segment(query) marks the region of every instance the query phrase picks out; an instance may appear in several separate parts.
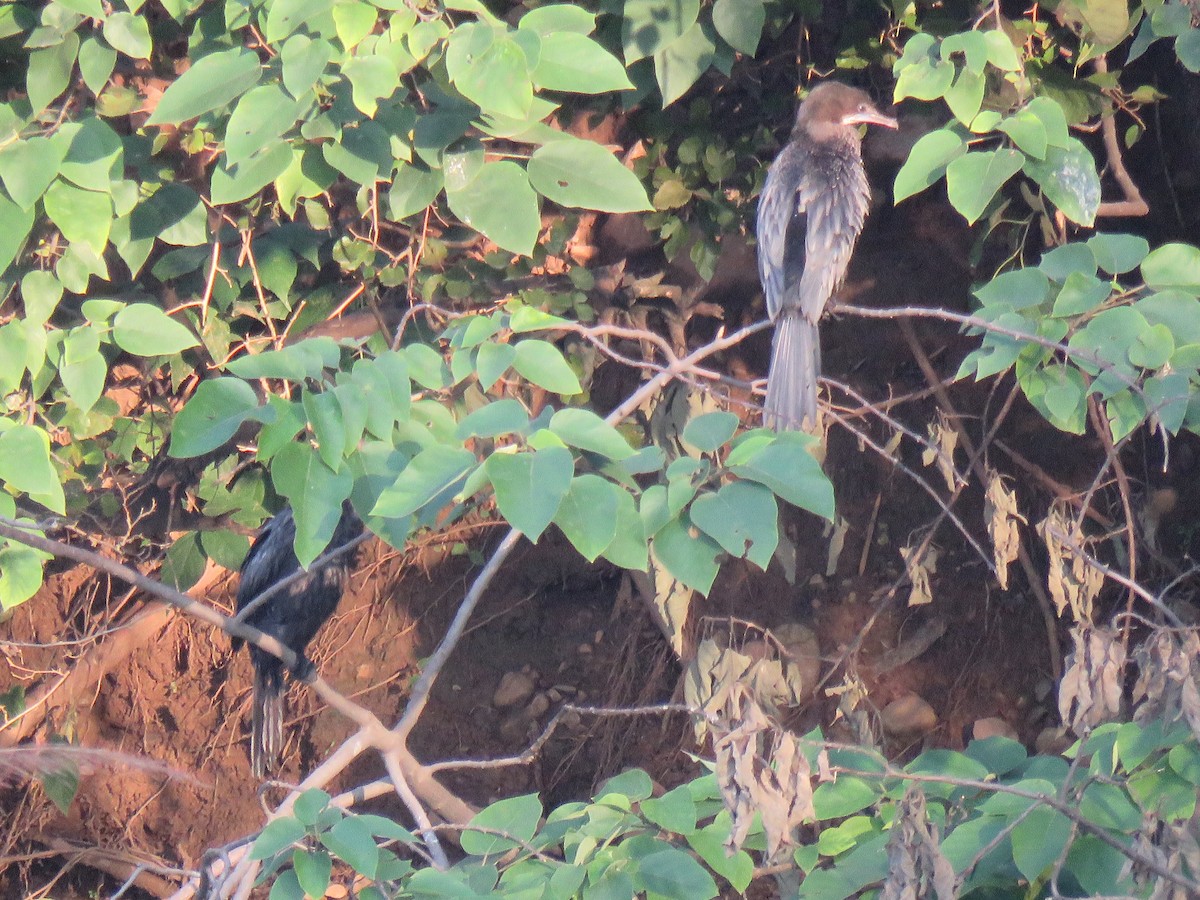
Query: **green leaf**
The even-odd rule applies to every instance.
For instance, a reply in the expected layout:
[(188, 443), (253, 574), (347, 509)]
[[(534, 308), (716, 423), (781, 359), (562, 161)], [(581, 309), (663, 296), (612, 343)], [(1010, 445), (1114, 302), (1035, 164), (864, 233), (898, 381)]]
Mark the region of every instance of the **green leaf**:
[(687, 586), (703, 594), (707, 594), (711, 588), (719, 569), (716, 559), (721, 550), (720, 545), (691, 526), (674, 518), (657, 530), (652, 540), (653, 557), (661, 563), (672, 576)]
[(817, 462), (805, 448), (807, 443), (799, 433), (789, 433), (778, 438), (770, 444), (750, 452), (744, 456), (731, 453), (727, 463), (732, 471), (740, 477), (765, 485), (783, 500), (832, 521), (834, 513), (834, 501), (832, 485)]
[(116, 344), (127, 352), (141, 356), (171, 355), (199, 344), (198, 340), (186, 326), (167, 315), (160, 308), (144, 303), (134, 303), (123, 308), (113, 320), (113, 338)]
[(1109, 298), (1111, 291), (1111, 285), (1089, 274), (1076, 270), (1067, 277), (1054, 303), (1052, 315), (1061, 317), (1066, 316), (1074, 316), (1093, 311)]
[(705, 26), (696, 22), (684, 34), (654, 54), (655, 73), (665, 107), (682, 97), (708, 69), (716, 58), (716, 45)]
[[(257, 84), (261, 74), (261, 65), (256, 54), (248, 50), (237, 48), (211, 54), (198, 60), (166, 89), (154, 111), (147, 121), (146, 125), (178, 124), (229, 104)], [(278, 3), (273, 6), (273, 10), (282, 4)]]
[(331, 392), (314, 393), (306, 390), (302, 398), (302, 405), (320, 457), (327, 467), (335, 471), (340, 468), (347, 440), (347, 431), (342, 415), (342, 407), (336, 395)]
[(211, 202), (215, 205), (234, 203), (252, 197), (283, 174), (292, 163), (292, 147), (287, 141), (279, 141), (261, 150), (255, 155), (233, 166), (222, 164), (213, 173), (211, 183)]
[(982, 103), (986, 81), (984, 76), (965, 68), (960, 70), (953, 84), (944, 94), (944, 98), (951, 111), (962, 124), (969, 126), (978, 114)]
[(400, 85), (399, 75), (395, 66), (391, 60), (381, 56), (354, 57), (342, 68), (342, 74), (351, 84), (353, 102), (356, 108), (369, 117), (373, 117), (378, 107), (378, 101), (390, 97)]
[(1045, 195), (1063, 214), (1076, 223), (1090, 227), (1094, 220), (1101, 198), (1101, 189), (1094, 159), (1082, 143), (1072, 137), (1066, 148), (1048, 147), (1045, 160), (1025, 159), (1024, 171), (1039, 184)]
[(1200, 249), (1192, 245), (1180, 243), (1168, 243), (1152, 251), (1141, 263), (1141, 273), (1148, 287), (1158, 290), (1178, 288), (1194, 294), (1200, 293)]
[(345, 0), (335, 4), (332, 12), (338, 39), (347, 50), (353, 50), (375, 27), (377, 16), (373, 6), (360, 0)]
[(669, 847), (642, 858), (638, 870), (640, 881), (648, 891), (661, 896), (677, 898), (681, 900), (709, 900), (718, 896), (719, 891), (713, 878), (691, 855), (677, 848)]
[(942, 177), (950, 163), (967, 152), (967, 145), (959, 135), (949, 129), (941, 129), (922, 136), (911, 149), (907, 159), (896, 176), (894, 190), (896, 203), (929, 187)]
[(62, 361), (59, 367), (60, 378), (69, 395), (82, 412), (86, 413), (93, 407), (103, 391), (104, 382), (108, 372), (107, 362), (99, 351), (99, 339), (96, 329), (90, 325), (71, 329), (63, 343)]
[(683, 441), (700, 452), (714, 452), (730, 440), (736, 432), (740, 421), (735, 414), (728, 412), (713, 412), (700, 415), (688, 421), (682, 435)]
[(969, 152), (952, 160), (947, 167), (947, 185), (950, 202), (972, 225), (984, 212), (995, 195), (1006, 182), (1020, 170), (1026, 158), (1020, 152), (1010, 149)]
[(80, 72), (85, 84), (96, 94), (100, 94), (108, 82), (115, 67), (117, 53), (109, 45), (94, 37), (89, 37), (81, 44), (78, 57)]
[(1132, 364), (1147, 369), (1158, 369), (1170, 360), (1175, 351), (1175, 341), (1171, 331), (1165, 324), (1154, 325), (1139, 333), (1129, 349), (1129, 359)]
[(651, 56), (664, 49), (696, 24), (700, 9), (700, 0), (625, 0), (621, 21), (623, 50), (627, 65), (645, 57)]
[(498, 509), (507, 521), (535, 542), (553, 519), (570, 487), (575, 464), (569, 451), (560, 447), (548, 447), (534, 452), (508, 453), (494, 453), (485, 463), (485, 470), (494, 487)]
[(634, 451), (619, 431), (589, 410), (578, 408), (565, 408), (555, 413), (551, 419), (549, 427), (566, 444), (616, 460), (622, 460), (634, 455)]
[(748, 56), (755, 56), (765, 21), (765, 8), (761, 0), (716, 0), (712, 12), (713, 24), (718, 34), (734, 49)]
[(1149, 253), (1149, 245), (1144, 237), (1126, 234), (1095, 234), (1087, 242), (1100, 268), (1109, 274), (1116, 275), (1131, 271), (1139, 266)]
[(316, 450), (306, 443), (293, 443), (285, 446), (273, 457), (270, 464), (272, 480), (279, 492), (289, 499), (294, 515), (296, 530), (294, 549), (301, 566), (307, 567), (327, 548), (342, 515), (342, 504), (350, 495), (353, 485), (353, 477), (348, 470), (335, 471), (324, 462)]
[(44, 49), (34, 50), (29, 56), (26, 84), (28, 100), (33, 113), (38, 114), (61, 95), (68, 87), (80, 44), (79, 36), (73, 31), (65, 35), (59, 43)]
[(633, 89), (622, 63), (583, 32), (561, 31), (542, 35), (539, 59), (531, 74), (532, 82), (541, 89), (586, 94), (594, 94)]
[(39, 779), (46, 794), (62, 814), (67, 814), (71, 804), (77, 793), (79, 785), (79, 772), (73, 761), (67, 760), (61, 760), (56, 766), (47, 768), (39, 772)]
[[(44, 564), (52, 557), (35, 549), (10, 541), (6, 546), (0, 547), (0, 610), (7, 611), (33, 597), (44, 585)], [(11, 688), (0, 696), (0, 706), (9, 707), (11, 703), (4, 703), (5, 697), (12, 697), (12, 691), (20, 688)], [(46, 495), (33, 498), (43, 504)], [(63, 496), (60, 487), (56, 496)]]
[(687, 835), (687, 842), (712, 870), (726, 879), (737, 892), (744, 894), (753, 879), (754, 873), (754, 860), (745, 850), (738, 849), (731, 857), (727, 855), (726, 842), (729, 832), (728, 826), (723, 828), (717, 824), (713, 824), (700, 831)]
[(614, 518), (616, 523), (616, 535), (601, 554), (609, 561), (622, 568), (646, 572), (648, 565), (648, 549), (644, 528), (633, 497), (626, 490), (619, 490), (616, 495), (617, 506)]
[(25, 209), (0, 194), (0, 275), (5, 272), (23, 246), (33, 225), (34, 213), (32, 209)]
[(314, 40), (304, 35), (292, 35), (286, 42), (281, 51), (283, 85), (291, 96), (298, 99), (309, 91), (325, 71), (334, 54), (334, 50), (331, 44), (324, 40)]
[(1069, 819), (1056, 810), (1042, 806), (1034, 809), (1020, 822), (1015, 825), (1011, 834), (1013, 859), (1018, 869), (1029, 883), (1038, 882), (1059, 857), (1072, 835), (1072, 825)]
[(963, 53), (967, 69), (976, 74), (983, 74), (986, 68), (988, 57), (988, 48), (987, 41), (979, 31), (968, 31), (949, 35), (942, 40), (940, 48), (940, 55), (943, 60), (951, 60), (954, 53)]
[(626, 492), (614, 483), (594, 474), (585, 474), (571, 480), (570, 486), (553, 520), (584, 558), (592, 562), (609, 547), (616, 536), (619, 495)]
[(1175, 51), (1180, 62), (1192, 73), (1200, 73), (1200, 28), (1192, 27), (1175, 40)]
[(535, 151), (528, 164), (528, 179), (534, 188), (549, 199), (563, 206), (590, 209), (613, 213), (647, 211), (651, 209), (644, 187), (633, 172), (628, 169), (605, 148), (592, 142), (574, 139), (552, 141)]
[(123, 12), (115, 12), (108, 17), (104, 24), (104, 39), (116, 50), (134, 59), (149, 59), (153, 48), (148, 21), (146, 17)]
[(999, 123), (998, 129), (1008, 135), (1019, 149), (1027, 155), (1044, 160), (1048, 147), (1048, 137), (1046, 128), (1041, 119), (1026, 107)]
[(270, 5), (266, 22), (265, 37), (268, 42), (276, 43), (286, 38), (312, 19), (320, 17), (331, 11), (334, 5), (333, 0), (275, 0)]
[(857, 813), (876, 802), (880, 798), (881, 790), (876, 784), (857, 777), (841, 775), (836, 781), (822, 783), (813, 791), (813, 804), (818, 820), (822, 821), (841, 818)]
[(44, 430), (32, 425), (18, 424), (0, 434), (0, 479), (13, 489), (24, 492), (37, 499), (53, 511), (61, 514), (65, 513), (65, 503), (62, 488), (52, 462), (49, 438)]
[(1023, 67), (1020, 56), (1012, 40), (1006, 32), (1000, 29), (990, 29), (983, 32), (984, 37), (987, 42), (988, 54), (988, 60), (995, 66), (1004, 71), (1020, 71)]
[(202, 381), (193, 396), (175, 418), (170, 443), (170, 454), (178, 459), (198, 456), (220, 447), (235, 434), (240, 425), (257, 410), (259, 403), (253, 389), (241, 379), (229, 377), (220, 377)]
[(690, 511), (691, 521), (719, 543), (728, 553), (737, 558), (745, 557), (765, 571), (778, 544), (778, 508), (773, 494), (768, 488), (752, 482), (738, 481), (723, 486), (719, 491), (698, 497), (692, 504)]
[(410, 461), (396, 481), (382, 492), (371, 514), (391, 518), (403, 518), (418, 511), (429, 502), (451, 488), (462, 483), (477, 462), (473, 453), (461, 448), (431, 447), (420, 452)]
[(1085, 790), (1077, 808), (1081, 815), (1095, 825), (1120, 832), (1131, 833), (1135, 832), (1141, 824), (1141, 813), (1122, 788), (1113, 784), (1092, 783)]
[(696, 830), (697, 818), (696, 804), (687, 785), (682, 785), (669, 791), (660, 798), (647, 798), (640, 803), (640, 811), (650, 821), (666, 831), (685, 836), (692, 834)]
[(1050, 283), (1046, 273), (1036, 267), (1027, 267), (1003, 273), (978, 289), (974, 293), (985, 307), (994, 307), (1005, 306), (1017, 310), (1039, 305), (1045, 301), (1050, 291)]
[(97, 119), (87, 119), (77, 125), (64, 126), (54, 143), (65, 144), (67, 148), (60, 167), (61, 176), (79, 187), (99, 192), (112, 193), (116, 182), (122, 180), (124, 165), (124, 150), (121, 138), (105, 123)]
[(517, 343), (512, 365), (516, 371), (531, 382), (552, 392), (563, 395), (574, 395), (582, 392), (582, 388), (575, 373), (570, 367), (557, 347), (545, 341), (534, 339), (526, 339)]
[(331, 829), (320, 836), (321, 842), (340, 859), (348, 864), (353, 870), (369, 879), (375, 879), (380, 857), (380, 852), (368, 825), (355, 816), (348, 816), (337, 823)]
[(485, 391), (489, 391), (509, 368), (516, 354), (515, 347), (510, 344), (493, 342), (488, 341), (480, 346), (477, 354), (476, 373), (480, 388)]
[(298, 883), (309, 898), (323, 898), (329, 885), (332, 870), (332, 860), (324, 850), (308, 850), (298, 849), (293, 852), (292, 862)]
[(227, 166), (239, 165), (253, 157), (260, 149), (272, 143), (294, 125), (302, 110), (301, 104), (289, 97), (277, 83), (259, 85), (249, 91), (238, 100), (228, 121), (225, 134), (225, 161)]
[[(461, 93), (484, 111), (520, 119), (528, 115), (533, 101), (533, 90), (530, 78), (530, 60), (517, 40), (485, 23), (476, 22), (460, 25), (451, 32), (445, 57), (447, 71), (451, 80)], [(537, 41), (537, 36), (529, 31), (528, 35)]]
[(255, 840), (250, 853), (251, 859), (257, 861), (271, 858), (303, 838), (305, 834), (305, 827), (296, 818), (289, 816), (276, 819), (266, 825)]
[(397, 168), (388, 195), (388, 213), (390, 218), (395, 221), (401, 220), (424, 210), (435, 200), (443, 186), (443, 174), (439, 171), (429, 169), (422, 165), (411, 165), (402, 162)]
[(575, 5), (564, 3), (555, 3), (533, 9), (523, 15), (518, 24), (519, 29), (532, 30), (544, 39), (560, 33), (567, 32), (588, 35), (595, 29), (595, 14)]
[(485, 162), (477, 177), (459, 191), (447, 190), (447, 198), (451, 211), (466, 224), (480, 232), (503, 249), (526, 257), (532, 254), (541, 223), (536, 194), (531, 186), (527, 172), (513, 161)]
[(0, 153), (0, 177), (10, 197), (24, 210), (31, 210), (57, 176), (59, 168), (65, 156), (65, 149), (57, 142), (41, 137), (34, 137), (11, 144)]
[(1084, 0), (1077, 5), (1090, 32), (1091, 41), (1104, 51), (1112, 49), (1127, 36), (1130, 30), (1130, 17), (1129, 8), (1125, 0)]
[(476, 437), (491, 438), (508, 433), (522, 433), (529, 428), (530, 422), (529, 416), (522, 404), (513, 398), (503, 398), (487, 404), (471, 413), (460, 422), (455, 432), (455, 439), (462, 440)]
[[(530, 842), (535, 835), (542, 812), (541, 802), (536, 793), (504, 799), (492, 804), (473, 817), (461, 834), (461, 846), (464, 851), (474, 856), (493, 856)], [(484, 829), (510, 836), (504, 838), (499, 834), (483, 833), (473, 829)]]
[(106, 248), (113, 221), (113, 211), (112, 200), (107, 194), (81, 189), (61, 179), (54, 182), (46, 191), (43, 200), (46, 213), (68, 241), (85, 243), (97, 254), (101, 254)]

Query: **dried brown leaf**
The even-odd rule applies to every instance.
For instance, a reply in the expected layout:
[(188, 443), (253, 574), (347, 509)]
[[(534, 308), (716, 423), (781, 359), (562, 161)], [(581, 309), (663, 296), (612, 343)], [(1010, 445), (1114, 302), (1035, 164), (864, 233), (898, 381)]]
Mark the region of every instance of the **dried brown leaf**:
[(941, 851), (936, 828), (931, 825), (927, 816), (924, 792), (916, 785), (911, 785), (898, 807), (887, 847), (889, 871), (881, 893), (881, 900), (924, 900), (931, 897), (940, 900), (954, 900), (956, 879), (953, 867)]
[(913, 606), (929, 604), (933, 601), (929, 576), (936, 573), (939, 551), (930, 544), (922, 555), (917, 553), (920, 548), (904, 547), (900, 548), (900, 553), (904, 561), (907, 575), (911, 583), (908, 605)]
[(1092, 622), (1093, 603), (1103, 584), (1103, 575), (1099, 569), (1089, 563), (1086, 556), (1092, 541), (1083, 534), (1077, 523), (1069, 520), (1061, 503), (1055, 502), (1046, 517), (1036, 528), (1046, 545), (1049, 561), (1048, 586), (1059, 616), (1069, 607), (1075, 622)]
[(1125, 650), (1118, 631), (1107, 628), (1094, 628), (1081, 624), (1072, 629), (1073, 650), (1066, 659), (1067, 667), (1059, 686), (1059, 710), (1061, 718), (1076, 734), (1081, 735), (1104, 722), (1118, 719), (1121, 713), (1122, 689), (1126, 659)]
[(953, 460), (958, 441), (958, 432), (951, 424), (943, 412), (938, 410), (938, 421), (927, 426), (930, 441), (934, 446), (926, 448), (922, 454), (922, 463), (927, 467), (936, 462), (939, 470), (943, 477), (949, 492), (953, 493), (956, 489), (958, 481), (958, 474), (954, 467)]
[(984, 510), (984, 516), (993, 548), (995, 563), (1000, 586), (1007, 591), (1009, 585), (1008, 570), (1010, 564), (1018, 558), (1020, 543), (1019, 523), (1023, 524), (1027, 521), (1018, 511), (1015, 491), (1009, 490), (998, 472), (988, 468)]

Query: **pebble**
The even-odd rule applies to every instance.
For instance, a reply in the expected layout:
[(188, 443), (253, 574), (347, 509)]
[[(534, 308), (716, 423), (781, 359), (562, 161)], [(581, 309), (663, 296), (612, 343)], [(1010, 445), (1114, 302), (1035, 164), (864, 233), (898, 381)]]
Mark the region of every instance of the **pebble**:
[(974, 740), (984, 740), (991, 737), (998, 736), (1006, 737), (1015, 740), (1019, 740), (1019, 736), (1014, 727), (1001, 717), (987, 717), (974, 721), (972, 729), (972, 736)]
[(1038, 754), (1059, 755), (1071, 746), (1074, 741), (1063, 726), (1056, 727), (1048, 727), (1042, 730), (1035, 739), (1035, 749)]
[(593, 652), (593, 648), (590, 644), (586, 643), (581, 643), (577, 649), (577, 653), (580, 655), (588, 655)]
[(493, 695), (493, 705), (498, 708), (505, 708), (519, 705), (527, 701), (533, 693), (536, 687), (534, 680), (529, 673), (517, 671), (509, 671), (502, 677)]
[(807, 626), (797, 622), (789, 622), (772, 629), (775, 636), (784, 646), (790, 658), (789, 662), (798, 669), (801, 687), (800, 700), (808, 699), (815, 690), (821, 674), (822, 663), (820, 646), (815, 632)]
[(887, 734), (897, 737), (911, 737), (926, 734), (938, 725), (938, 716), (930, 704), (915, 693), (909, 693), (894, 700), (886, 706), (880, 714), (882, 727)]
[(534, 720), (538, 719), (548, 711), (551, 705), (551, 698), (545, 693), (538, 693), (530, 701), (524, 712), (527, 717)]
[(771, 649), (767, 641), (760, 639), (754, 639), (746, 642), (741, 649), (741, 653), (754, 661), (764, 660), (771, 656)]

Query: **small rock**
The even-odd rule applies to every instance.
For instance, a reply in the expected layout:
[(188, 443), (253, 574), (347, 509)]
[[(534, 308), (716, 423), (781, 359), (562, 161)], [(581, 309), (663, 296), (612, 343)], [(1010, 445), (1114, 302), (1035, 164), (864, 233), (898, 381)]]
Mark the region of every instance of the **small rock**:
[(546, 695), (552, 703), (562, 702), (563, 696), (558, 690), (551, 688), (546, 691), (545, 697)]
[(807, 626), (796, 622), (789, 622), (772, 629), (775, 636), (784, 646), (790, 659), (790, 663), (798, 669), (799, 682), (802, 687), (800, 694), (800, 700), (808, 699), (815, 690), (821, 674), (822, 663), (820, 646), (815, 632)]
[(583, 643), (578, 646), (577, 651), (578, 655), (590, 655), (593, 651), (593, 647), (587, 643)]
[(759, 639), (754, 639), (746, 642), (741, 649), (741, 653), (746, 656), (755, 661), (766, 659), (770, 657), (770, 646), (765, 640)]
[(1000, 736), (1015, 740), (1019, 740), (1018, 732), (1006, 720), (1000, 717), (986, 717), (975, 721), (972, 728), (972, 736), (974, 740), (984, 740), (991, 737)]
[(937, 726), (938, 716), (929, 703), (915, 693), (909, 693), (894, 700), (886, 706), (880, 714), (883, 730), (889, 735), (896, 737), (913, 737), (925, 734)]
[(815, 589), (821, 589), (826, 587), (826, 578), (822, 574), (818, 573), (810, 577), (808, 581), (809, 586)]
[(527, 701), (533, 693), (536, 687), (534, 680), (528, 673), (510, 671), (503, 676), (493, 695), (493, 705), (498, 708), (505, 708), (519, 705)]
[(537, 693), (531, 700), (525, 710), (525, 714), (530, 720), (534, 720), (538, 719), (548, 711), (551, 705), (551, 701), (546, 693)]
[(572, 695), (577, 693), (578, 689), (572, 685), (564, 683), (558, 683), (553, 685), (553, 690), (554, 690), (564, 695)]
[(1056, 755), (1061, 753), (1070, 747), (1073, 741), (1063, 726), (1049, 727), (1042, 730), (1035, 739), (1035, 749), (1038, 754)]

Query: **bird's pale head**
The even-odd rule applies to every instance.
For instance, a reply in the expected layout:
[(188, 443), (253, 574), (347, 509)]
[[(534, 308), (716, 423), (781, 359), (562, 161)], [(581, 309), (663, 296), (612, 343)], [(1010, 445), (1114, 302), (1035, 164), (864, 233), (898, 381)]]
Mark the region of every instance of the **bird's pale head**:
[(856, 125), (872, 124), (894, 129), (898, 127), (897, 120), (880, 112), (868, 95), (863, 91), (840, 82), (828, 81), (815, 86), (797, 110), (796, 131), (802, 132), (812, 140), (823, 141), (835, 140), (850, 135), (857, 137)]

